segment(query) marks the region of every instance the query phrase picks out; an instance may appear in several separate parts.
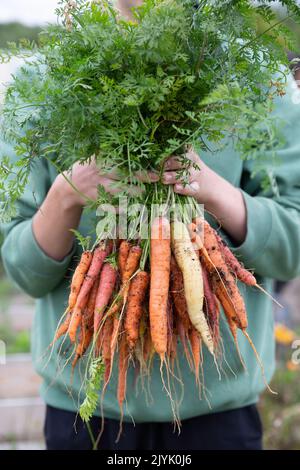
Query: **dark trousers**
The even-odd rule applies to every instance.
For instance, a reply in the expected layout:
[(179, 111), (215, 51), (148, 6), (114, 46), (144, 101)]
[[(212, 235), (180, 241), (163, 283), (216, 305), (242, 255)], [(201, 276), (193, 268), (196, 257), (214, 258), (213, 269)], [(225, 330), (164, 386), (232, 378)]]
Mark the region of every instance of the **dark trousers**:
[[(105, 450), (178, 450), (262, 450), (262, 428), (260, 418), (256, 406), (252, 405), (238, 409), (196, 417), (182, 421), (181, 433), (173, 432), (173, 423), (139, 423), (135, 425), (123, 422), (123, 431), (119, 442), (115, 443), (119, 428), (119, 422), (106, 418), (104, 430), (98, 448)], [(92, 449), (91, 438), (85, 425), (75, 413), (47, 406), (45, 425), (45, 435), (47, 450), (87, 450)], [(101, 423), (101, 418), (95, 417), (89, 422), (95, 438), (98, 435)]]

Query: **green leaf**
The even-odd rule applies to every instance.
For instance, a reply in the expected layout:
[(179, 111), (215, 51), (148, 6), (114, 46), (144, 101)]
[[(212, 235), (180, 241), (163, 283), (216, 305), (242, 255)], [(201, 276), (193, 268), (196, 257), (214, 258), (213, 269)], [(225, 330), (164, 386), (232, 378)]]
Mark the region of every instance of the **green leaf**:
[(98, 358), (94, 358), (91, 363), (89, 369), (85, 393), (85, 398), (80, 406), (79, 411), (80, 416), (84, 422), (88, 422), (92, 417), (96, 410), (99, 405), (100, 393), (100, 387), (103, 379), (104, 371), (104, 367), (101, 356)]

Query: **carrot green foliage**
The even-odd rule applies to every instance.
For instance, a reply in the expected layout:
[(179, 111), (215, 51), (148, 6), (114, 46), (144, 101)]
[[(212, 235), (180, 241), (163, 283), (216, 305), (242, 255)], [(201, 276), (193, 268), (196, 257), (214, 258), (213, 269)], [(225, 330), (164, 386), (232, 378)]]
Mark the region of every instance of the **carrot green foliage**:
[(88, 422), (95, 412), (99, 403), (99, 392), (103, 378), (104, 371), (104, 367), (102, 362), (102, 358), (96, 358), (91, 361), (89, 368), (87, 380), (86, 383), (85, 398), (80, 407), (79, 412), (81, 417), (83, 421)]
[[(101, 167), (119, 169), (123, 183), (140, 186), (151, 192), (150, 185), (140, 182), (135, 175), (135, 171), (150, 169), (160, 170), (166, 157), (175, 153), (182, 154), (186, 145), (192, 144), (197, 150), (216, 150), (232, 139), (242, 158), (255, 160), (254, 172), (260, 171), (265, 165), (266, 152), (273, 154), (280, 144), (275, 119), (271, 113), (274, 96), (281, 95), (287, 72), (286, 48), (292, 48), (291, 38), (284, 21), (276, 23), (271, 0), (252, 1), (246, 0), (200, 0), (197, 8), (193, 0), (147, 0), (135, 12), (135, 21), (120, 19), (108, 1), (92, 2), (77, 0), (69, 9), (67, 15), (64, 0), (57, 11), (60, 20), (57, 26), (50, 26), (40, 35), (38, 52), (33, 44), (34, 57), (21, 70), (8, 88), (4, 106), (2, 132), (5, 138), (15, 142), (15, 150), (19, 158), (16, 165), (3, 154), (0, 168), (0, 198), (2, 218), (8, 218), (15, 214), (15, 203), (24, 190), (33, 159), (46, 157), (61, 170), (69, 169), (76, 161), (85, 162), (94, 154)], [(281, 0), (286, 16), (300, 22), (300, 9), (295, 0)], [(257, 18), (262, 18), (269, 27), (265, 34), (257, 33)], [(99, 191), (99, 203), (107, 198), (103, 191)], [(4, 51), (1, 56), (4, 61), (7, 55)], [(185, 170), (192, 164), (187, 161)]]

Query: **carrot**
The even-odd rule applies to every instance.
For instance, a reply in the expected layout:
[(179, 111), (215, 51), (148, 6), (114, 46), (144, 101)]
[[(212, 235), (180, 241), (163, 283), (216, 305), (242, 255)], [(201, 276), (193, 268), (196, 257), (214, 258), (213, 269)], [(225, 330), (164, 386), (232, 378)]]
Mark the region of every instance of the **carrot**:
[(203, 246), (203, 223), (204, 219), (200, 217), (197, 217), (193, 219), (193, 223), (188, 225), (190, 235), (194, 246), (195, 250), (200, 250)]
[(175, 256), (171, 256), (171, 265), (170, 286), (170, 290), (174, 304), (174, 307), (178, 316), (179, 316), (183, 324), (185, 331), (188, 331), (192, 326), (188, 313), (186, 301), (184, 293), (184, 285), (182, 273), (174, 257)]
[[(236, 287), (237, 297), (241, 297), (237, 287), (226, 265), (221, 252), (216, 248), (218, 244), (213, 230), (206, 221), (196, 219), (197, 227), (199, 223), (204, 224), (204, 236), (205, 240), (203, 245), (202, 239), (195, 231), (192, 235), (195, 243), (196, 240), (199, 250), (199, 255), (205, 271), (208, 273), (212, 289), (217, 298), (220, 302), (223, 308), (229, 328), (231, 332), (241, 361), (245, 369), (244, 362), (240, 353), (237, 338), (237, 329), (239, 322), (236, 318), (237, 316), (235, 307), (229, 293), (228, 286), (228, 281)], [(219, 316), (219, 308), (217, 303), (216, 315)]]
[(69, 297), (68, 304), (68, 311), (72, 310), (75, 306), (78, 295), (86, 274), (90, 266), (93, 256), (92, 251), (84, 251), (81, 256), (80, 261), (75, 270), (72, 278)]
[(261, 291), (271, 299), (275, 303), (282, 309), (282, 305), (266, 291), (263, 287), (258, 284), (256, 279), (254, 275), (243, 266), (241, 262), (237, 259), (230, 249), (221, 238), (215, 230), (215, 234), (219, 244), (220, 249), (226, 262), (230, 269), (237, 278), (240, 281), (250, 287), (255, 287)]
[(95, 302), (94, 317), (94, 334), (97, 335), (99, 334), (99, 328), (105, 309), (109, 303), (113, 293), (117, 279), (117, 269), (110, 263), (106, 261), (103, 266), (100, 276), (100, 280)]
[(183, 275), (184, 289), (188, 312), (191, 322), (200, 334), (204, 342), (211, 354), (214, 354), (214, 349), (213, 340), (203, 310), (203, 297), (204, 299), (203, 288), (202, 269), (199, 259), (194, 250), (187, 227), (181, 222), (175, 220), (172, 224), (172, 246), (176, 261)]
[[(246, 366), (243, 359), (239, 349), (237, 337), (237, 328), (240, 328), (247, 339), (254, 353), (261, 370), (262, 376), (265, 384), (268, 389), (271, 393), (276, 394), (270, 387), (267, 382), (265, 375), (264, 366), (259, 356), (254, 344), (246, 330), (246, 327), (241, 327), (233, 320), (234, 316), (234, 312), (232, 312), (232, 304), (228, 301), (228, 297), (224, 295), (226, 293), (222, 290), (219, 290), (219, 294), (221, 303), (223, 307), (224, 312), (226, 316), (228, 324), (234, 340), (240, 360), (245, 370), (246, 370)], [(220, 286), (220, 283), (217, 284)]]
[(53, 344), (62, 336), (67, 333), (72, 316), (72, 312), (74, 307), (76, 303), (77, 297), (84, 279), (86, 273), (91, 263), (92, 259), (92, 253), (89, 251), (84, 251), (81, 256), (80, 261), (75, 270), (72, 278), (69, 297), (68, 301), (67, 314), (63, 323), (59, 327), (51, 344)]
[(102, 349), (102, 355), (105, 367), (104, 378), (104, 384), (108, 384), (107, 383), (109, 379), (111, 367), (111, 342), (113, 330), (113, 319), (110, 317), (105, 321), (103, 329), (103, 340), (101, 345)]
[(109, 252), (109, 249), (105, 247), (105, 244), (102, 244), (96, 248), (94, 252), (92, 261), (89, 268), (78, 295), (68, 330), (69, 336), (71, 341), (75, 343), (77, 329), (81, 321), (82, 314), (83, 310), (87, 303), (89, 293), (96, 279), (100, 272), (105, 258)]
[(130, 349), (133, 350), (137, 342), (139, 335), (139, 330), (140, 320), (143, 312), (142, 308), (142, 304), (144, 300), (146, 295), (149, 282), (149, 274), (144, 271), (140, 271), (131, 281), (129, 289), (126, 312), (125, 316), (125, 320), (124, 324), (126, 333), (127, 341)]
[(117, 315), (113, 317), (113, 327), (111, 337), (110, 347), (111, 365), (113, 362), (114, 356), (117, 344), (118, 344), (119, 331), (121, 323), (120, 317), (118, 317)]
[(186, 331), (183, 323), (180, 317), (178, 317), (177, 320), (177, 327), (180, 340), (181, 341), (185, 356), (187, 361), (190, 368), (191, 370), (192, 368), (192, 361), (187, 341), (188, 337), (188, 331)]
[(221, 251), (226, 263), (239, 280), (249, 286), (256, 286), (257, 284), (256, 280), (252, 273), (245, 269), (238, 260), (227, 245), (225, 243), (217, 233), (215, 230), (215, 235), (219, 245)]
[(127, 283), (134, 273), (138, 268), (140, 259), (142, 254), (142, 250), (140, 246), (136, 245), (136, 246), (131, 247), (126, 261), (125, 266), (122, 277), (122, 281), (123, 283)]
[[(230, 249), (225, 243), (215, 230), (209, 225), (207, 221), (197, 218), (197, 224), (203, 224), (200, 226), (204, 226), (204, 232), (207, 237), (209, 232), (213, 234), (218, 244), (219, 250), (224, 261), (228, 266), (232, 272), (236, 275), (239, 280), (246, 284), (250, 286), (257, 286), (256, 280), (252, 273), (245, 269), (237, 259)], [(192, 241), (197, 243), (199, 250), (203, 249), (203, 242), (193, 225), (190, 231)], [(208, 242), (207, 243), (207, 239), (204, 243), (205, 248)], [(208, 253), (205, 253), (207, 258)], [(190, 224), (191, 226), (194, 224)]]
[(235, 312), (230, 298), (226, 289), (224, 289), (220, 280), (216, 275), (211, 278), (213, 289), (217, 298), (220, 302), (222, 306), (231, 332), (235, 341), (237, 340), (237, 324), (235, 320), (234, 321), (235, 316)]
[(128, 355), (128, 351), (126, 339), (126, 336), (123, 334), (120, 341), (119, 360), (119, 375), (117, 395), (118, 400), (121, 410), (122, 408), (123, 402), (125, 398), (126, 392), (126, 377), (127, 371)]
[(184, 288), (182, 272), (181, 272), (173, 255), (171, 257), (171, 270), (170, 283), (171, 293), (173, 301), (175, 313), (177, 331), (179, 335), (188, 364), (192, 369), (192, 363), (190, 353), (188, 347), (187, 340), (189, 331), (192, 327), (192, 325), (188, 313), (186, 301), (184, 293)]
[(93, 324), (94, 314), (95, 305), (97, 297), (98, 290), (99, 284), (99, 276), (97, 276), (90, 292), (87, 304), (84, 315), (84, 320), (89, 323)]
[(91, 342), (93, 335), (93, 328), (92, 324), (88, 324), (83, 321), (85, 320), (82, 320), (81, 326), (81, 330), (79, 336), (79, 342), (76, 348), (75, 358), (74, 359), (72, 363), (72, 368), (74, 369), (79, 358), (82, 357), (88, 348)]
[(170, 359), (171, 357), (172, 350), (173, 344), (173, 340), (174, 322), (173, 305), (170, 293), (169, 294), (167, 306), (167, 354)]
[(205, 229), (205, 224), (209, 224), (205, 219), (204, 217), (199, 216), (195, 218), (194, 217), (193, 222), (196, 226), (195, 232), (199, 235), (202, 241), (204, 241), (205, 234), (204, 227)]
[[(227, 297), (227, 301), (234, 307), (230, 309), (232, 322), (233, 320), (239, 328), (246, 329), (248, 325), (246, 310), (244, 302), (234, 278), (228, 268), (225, 262), (222, 254), (219, 248), (219, 244), (214, 231), (206, 221), (204, 223), (204, 246), (211, 261), (218, 275), (217, 280), (218, 286), (216, 292), (217, 297), (221, 300), (219, 296), (222, 291), (222, 298)], [(206, 264), (211, 275), (212, 266), (207, 263)]]
[(170, 341), (169, 353), (171, 360), (175, 360), (177, 353), (177, 335), (173, 329), (172, 334)]
[(197, 229), (197, 225), (193, 222), (187, 225), (189, 226), (187, 226), (190, 236), (191, 239), (193, 239), (195, 234), (196, 234)]
[(121, 279), (125, 270), (126, 263), (129, 253), (131, 246), (130, 242), (129, 242), (126, 240), (122, 240), (118, 250), (118, 265), (121, 276)]
[(59, 327), (56, 332), (53, 340), (51, 344), (52, 345), (62, 336), (68, 331), (68, 330), (72, 315), (72, 311), (67, 311), (67, 313), (65, 319), (61, 325)]
[(122, 432), (123, 408), (123, 403), (125, 399), (126, 395), (126, 384), (128, 364), (128, 356), (129, 358), (128, 350), (128, 346), (126, 340), (126, 336), (123, 334), (120, 341), (119, 358), (119, 366), (118, 381), (117, 394), (117, 398), (120, 408), (121, 415), (120, 420), (120, 427), (118, 435), (116, 441), (117, 443)]
[(147, 328), (144, 334), (143, 349), (143, 359), (145, 363), (146, 363), (151, 360), (153, 353), (153, 345), (151, 337), (151, 333), (149, 329)]
[(192, 354), (194, 365), (196, 384), (200, 386), (200, 379), (199, 375), (201, 358), (201, 337), (198, 331), (194, 328), (192, 328), (189, 334), (189, 338), (191, 346)]
[(81, 319), (81, 330), (79, 336), (79, 342), (76, 348), (76, 352), (75, 357), (73, 361), (72, 366), (74, 368), (78, 360), (85, 352), (89, 346), (93, 335), (94, 310), (99, 280), (97, 279), (94, 284), (90, 293), (88, 302)]
[[(238, 327), (236, 323), (233, 319), (234, 312), (232, 312), (233, 308), (232, 304), (225, 290), (221, 289), (220, 288), (219, 282), (215, 288), (217, 298), (219, 299), (226, 317), (227, 323), (233, 338), (238, 355), (241, 363), (244, 369), (247, 370), (245, 363), (240, 351), (238, 341), (237, 335), (237, 331)], [(213, 282), (215, 282), (218, 280), (215, 278), (213, 278)]]
[(151, 336), (154, 348), (163, 363), (167, 349), (167, 309), (169, 285), (170, 273), (170, 260), (171, 256), (170, 237), (170, 225), (168, 220), (163, 217), (157, 217), (153, 222), (151, 229), (151, 250), (150, 267), (151, 271), (150, 286), (149, 312)]
[(219, 312), (218, 307), (217, 300), (214, 294), (210, 279), (208, 275), (207, 270), (203, 266), (203, 281), (205, 302), (204, 303), (204, 312), (206, 313), (207, 319), (213, 335), (214, 343), (217, 344), (219, 337)]
[(115, 315), (120, 311), (122, 304), (125, 305), (127, 298), (130, 284), (129, 281), (138, 268), (140, 259), (142, 252), (141, 246), (133, 246), (130, 250), (126, 261), (125, 268), (123, 272), (121, 288), (116, 297), (116, 299), (113, 304), (110, 308), (107, 313), (108, 316)]

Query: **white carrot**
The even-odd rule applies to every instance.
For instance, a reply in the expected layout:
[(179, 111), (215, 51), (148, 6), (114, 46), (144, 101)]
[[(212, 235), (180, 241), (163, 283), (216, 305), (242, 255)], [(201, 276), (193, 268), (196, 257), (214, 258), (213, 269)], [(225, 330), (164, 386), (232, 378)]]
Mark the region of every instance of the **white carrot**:
[(193, 247), (187, 227), (181, 222), (175, 221), (171, 224), (172, 244), (172, 248), (178, 265), (182, 272), (184, 284), (184, 288), (188, 312), (191, 322), (200, 334), (204, 342), (211, 354), (214, 354), (213, 340), (211, 335), (210, 330), (203, 311), (203, 301), (204, 297), (202, 271), (201, 265), (198, 257)]

